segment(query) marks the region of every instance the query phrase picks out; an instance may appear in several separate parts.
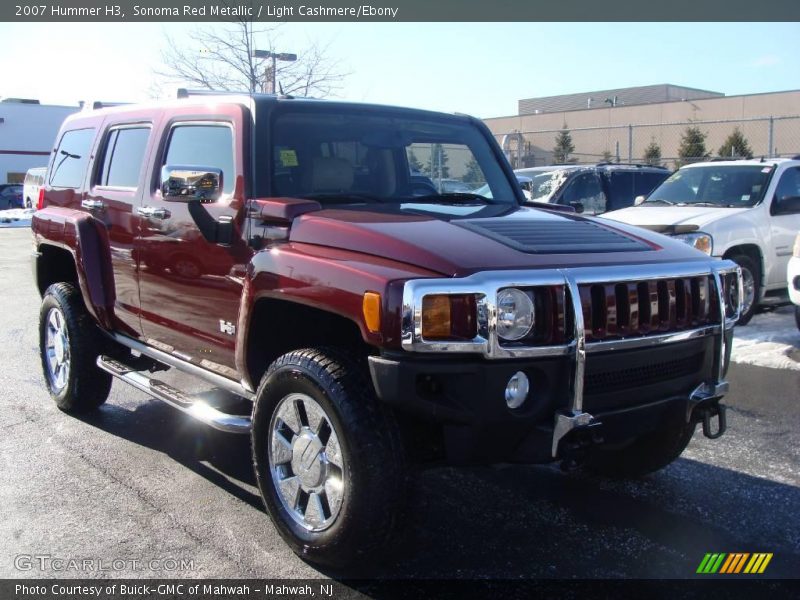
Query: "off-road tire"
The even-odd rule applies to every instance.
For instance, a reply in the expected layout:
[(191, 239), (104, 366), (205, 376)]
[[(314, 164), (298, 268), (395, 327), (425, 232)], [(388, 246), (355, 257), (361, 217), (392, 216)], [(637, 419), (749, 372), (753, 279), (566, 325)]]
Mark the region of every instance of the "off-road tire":
[[(44, 379), (49, 392), (59, 409), (68, 412), (86, 412), (97, 408), (105, 402), (110, 392), (113, 377), (96, 366), (96, 359), (106, 346), (106, 342), (93, 319), (88, 313), (79, 290), (73, 284), (61, 282), (49, 286), (44, 295), (40, 311), (40, 355)], [(46, 349), (46, 340), (49, 318), (52, 310), (61, 311), (67, 334), (67, 346), (70, 358), (64, 385), (58, 390), (51, 377)]]
[[(341, 569), (376, 557), (387, 545), (401, 519), (406, 500), (406, 466), (405, 455), (395, 416), (376, 398), (366, 367), (366, 360), (339, 349), (323, 347), (291, 351), (274, 361), (261, 380), (253, 410), (252, 453), (256, 477), (263, 501), (279, 532), (294, 552), (310, 562)], [(273, 415), (284, 398), (297, 393), (308, 395), (323, 409), (338, 437), (343, 463), (344, 494), (338, 514), (328, 528), (317, 532), (309, 531), (294, 521), (276, 491), (269, 459), (269, 438)]]
[(758, 302), (761, 286), (761, 272), (760, 265), (749, 256), (741, 254), (732, 256), (729, 258), (742, 268), (744, 278), (744, 270), (748, 270), (752, 275), (754, 283), (754, 299), (748, 310), (740, 316), (737, 325), (743, 326), (748, 324), (754, 315), (758, 307)]
[(604, 448), (600, 446), (594, 449), (587, 459), (585, 467), (589, 471), (600, 475), (617, 479), (637, 478), (664, 468), (680, 456), (693, 436), (697, 424), (672, 422), (653, 432), (643, 435), (632, 443), (621, 448)]

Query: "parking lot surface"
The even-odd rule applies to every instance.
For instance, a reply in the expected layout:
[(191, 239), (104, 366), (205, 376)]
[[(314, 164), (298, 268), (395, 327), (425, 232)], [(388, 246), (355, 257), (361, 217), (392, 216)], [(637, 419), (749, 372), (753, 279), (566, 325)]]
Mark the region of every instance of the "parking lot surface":
[[(774, 552), (764, 577), (797, 577), (800, 563), (800, 369), (795, 367), (800, 338), (789, 308), (757, 316), (739, 337), (748, 348), (760, 342), (751, 335), (761, 326), (781, 332), (779, 352), (787, 361), (759, 367), (759, 360), (743, 359), (730, 368), (729, 433), (714, 442), (697, 433), (683, 457), (665, 470), (635, 482), (615, 482), (547, 466), (506, 465), (494, 467), (440, 468), (414, 473), (407, 528), (384, 562), (355, 572), (354, 576), (444, 578), (622, 577), (691, 578), (706, 552)], [(22, 228), (0, 231), (0, 397), (0, 577), (217, 577), (295, 578), (327, 576), (294, 555), (283, 542), (264, 511), (251, 473), (248, 438), (209, 430), (163, 404), (116, 381), (109, 401), (94, 415), (76, 418), (57, 411), (44, 389), (38, 354), (37, 326), (39, 299), (30, 275), (30, 232)], [(20, 555), (96, 561), (117, 559), (119, 569), (62, 571), (20, 561)]]

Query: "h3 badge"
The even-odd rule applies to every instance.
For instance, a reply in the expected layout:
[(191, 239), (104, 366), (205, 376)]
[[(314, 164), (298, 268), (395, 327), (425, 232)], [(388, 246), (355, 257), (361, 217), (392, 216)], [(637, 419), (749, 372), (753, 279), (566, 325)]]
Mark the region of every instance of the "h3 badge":
[(219, 322), (219, 328), (222, 333), (229, 335), (235, 335), (236, 329), (235, 325), (231, 322), (220, 319)]

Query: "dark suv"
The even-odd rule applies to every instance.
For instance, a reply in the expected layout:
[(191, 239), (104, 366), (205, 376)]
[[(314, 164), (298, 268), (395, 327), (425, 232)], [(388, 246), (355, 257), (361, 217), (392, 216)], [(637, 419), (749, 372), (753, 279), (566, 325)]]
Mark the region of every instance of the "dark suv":
[(595, 215), (632, 206), (637, 196), (646, 196), (671, 174), (666, 168), (634, 164), (601, 163), (596, 165), (558, 165), (518, 169), (514, 172), (531, 178), (531, 182), (526, 185), (526, 195), (530, 194), (530, 201), (572, 206), (577, 212)]
[[(41, 209), (33, 216), (35, 278), (42, 298), (39, 331), (44, 382), (58, 407), (70, 413), (97, 409), (106, 401), (114, 377), (218, 430), (250, 436), (255, 474), (265, 506), (284, 539), (305, 559), (340, 566), (376, 553), (400, 524), (409, 464), (558, 461), (612, 476), (637, 476), (663, 467), (679, 457), (700, 422), (709, 438), (725, 429), (723, 395), (741, 286), (736, 264), (713, 259), (680, 241), (623, 225), (525, 205), (521, 188), (493, 136), (477, 118), (417, 110), (269, 96), (196, 96), (161, 104), (83, 111), (67, 118), (54, 144)], [(442, 166), (445, 151), (449, 177), (483, 178), (488, 195), (441, 191), (421, 185), (410, 161)]]

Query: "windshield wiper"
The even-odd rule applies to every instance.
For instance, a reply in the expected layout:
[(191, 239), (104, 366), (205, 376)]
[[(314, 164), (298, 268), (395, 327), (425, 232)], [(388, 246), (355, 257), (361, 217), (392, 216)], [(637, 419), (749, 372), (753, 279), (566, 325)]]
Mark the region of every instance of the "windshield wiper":
[(454, 192), (450, 193), (433, 194), (411, 197), (407, 201), (411, 203), (454, 204), (471, 204), (477, 202), (485, 204), (497, 204), (493, 200), (479, 194), (469, 193), (463, 193)]
[(306, 194), (301, 197), (311, 200), (316, 200), (325, 203), (339, 203), (343, 204), (352, 203), (382, 203), (385, 201), (380, 198), (369, 194), (346, 192), (339, 192), (335, 193), (318, 193)]
[(646, 199), (640, 204), (653, 203), (663, 203), (672, 206), (676, 205), (676, 203), (674, 202), (662, 199)]
[(733, 207), (733, 204), (725, 204), (710, 202), (689, 202), (687, 203), (680, 203), (679, 206), (690, 206), (711, 207)]

